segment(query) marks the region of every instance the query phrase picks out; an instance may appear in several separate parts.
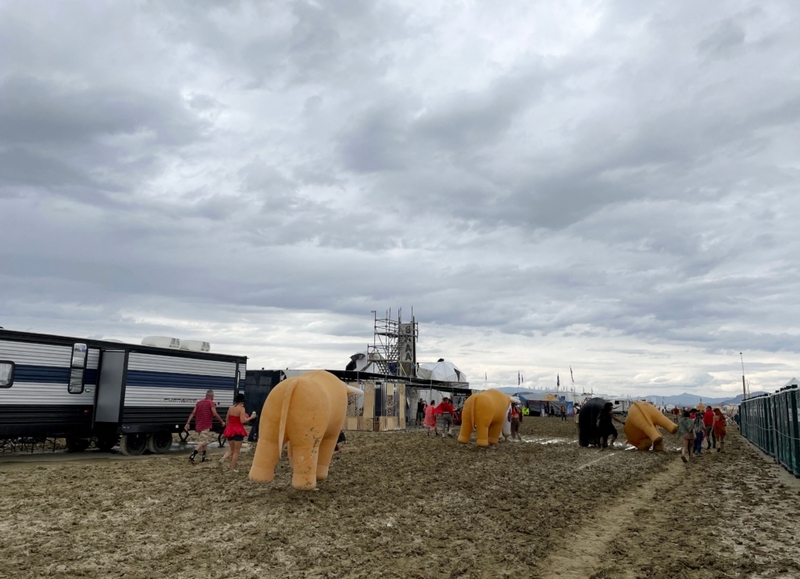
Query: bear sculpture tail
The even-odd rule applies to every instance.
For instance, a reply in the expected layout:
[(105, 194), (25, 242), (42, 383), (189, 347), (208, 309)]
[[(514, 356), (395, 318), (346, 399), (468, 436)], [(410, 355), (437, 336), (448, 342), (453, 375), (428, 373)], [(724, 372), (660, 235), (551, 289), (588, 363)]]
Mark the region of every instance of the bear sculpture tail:
[(297, 380), (294, 380), (287, 384), (287, 390), (284, 395), (282, 405), (279, 425), (278, 440), (279, 458), (281, 457), (284, 444), (284, 439), (289, 408), (293, 393), (297, 384)]

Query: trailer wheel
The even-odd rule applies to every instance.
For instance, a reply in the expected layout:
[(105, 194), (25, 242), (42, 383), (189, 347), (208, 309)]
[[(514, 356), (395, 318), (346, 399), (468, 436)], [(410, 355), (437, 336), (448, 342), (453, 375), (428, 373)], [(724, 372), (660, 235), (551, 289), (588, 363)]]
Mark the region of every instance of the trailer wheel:
[(159, 431), (149, 435), (147, 439), (147, 448), (151, 453), (158, 454), (162, 454), (168, 451), (171, 447), (173, 441), (171, 432), (165, 431)]
[(66, 441), (66, 445), (68, 452), (82, 452), (88, 448), (90, 443), (89, 439), (67, 438)]
[(102, 451), (107, 452), (111, 451), (118, 443), (119, 439), (118, 435), (110, 435), (108, 436), (98, 437), (95, 442), (95, 446)]
[(226, 440), (222, 433), (219, 433), (218, 436), (218, 446), (221, 448), (225, 446)]
[(141, 455), (147, 447), (147, 435), (141, 434), (122, 434), (120, 442), (120, 450), (124, 455), (133, 456)]

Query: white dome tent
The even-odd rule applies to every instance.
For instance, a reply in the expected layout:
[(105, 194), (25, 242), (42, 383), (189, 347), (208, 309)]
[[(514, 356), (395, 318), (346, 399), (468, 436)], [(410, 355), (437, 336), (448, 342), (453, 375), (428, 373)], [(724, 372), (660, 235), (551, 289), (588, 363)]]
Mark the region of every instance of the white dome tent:
[(447, 382), (467, 382), (466, 376), (451, 362), (442, 359), (433, 363), (426, 363), (420, 364), (417, 373), (418, 378), (425, 380), (429, 380)]

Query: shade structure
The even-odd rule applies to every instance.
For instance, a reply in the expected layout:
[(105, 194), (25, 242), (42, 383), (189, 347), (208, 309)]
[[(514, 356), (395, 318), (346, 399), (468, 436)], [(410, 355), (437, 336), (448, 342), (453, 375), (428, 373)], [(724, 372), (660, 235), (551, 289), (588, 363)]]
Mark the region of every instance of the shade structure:
[(377, 361), (381, 360), (383, 357), (376, 353), (359, 352), (351, 356), (351, 360), (344, 370), (369, 373), (383, 373)]
[(420, 364), (417, 372), (417, 376), (422, 379), (449, 382), (467, 382), (466, 376), (451, 362), (447, 361), (441, 361), (437, 362)]

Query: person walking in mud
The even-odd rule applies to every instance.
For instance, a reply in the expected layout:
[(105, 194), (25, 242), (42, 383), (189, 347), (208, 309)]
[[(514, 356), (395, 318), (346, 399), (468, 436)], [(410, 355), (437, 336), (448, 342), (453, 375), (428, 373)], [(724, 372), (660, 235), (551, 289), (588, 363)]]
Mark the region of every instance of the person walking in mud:
[(714, 413), (711, 406), (707, 406), (703, 414), (704, 436), (706, 440), (707, 445), (707, 449), (712, 449), (712, 440), (714, 440), (713, 431)]
[(579, 415), (580, 411), (580, 407), (579, 405), (575, 405), (573, 410), (574, 414), (574, 420), (578, 434), (580, 434)]
[(603, 450), (609, 446), (613, 447), (614, 443), (618, 436), (618, 432), (612, 422), (617, 422), (624, 425), (624, 422), (618, 418), (613, 413), (613, 404), (610, 402), (606, 402), (601, 411), (598, 420), (598, 428), (600, 440), (600, 450)]
[(512, 404), (510, 412), (511, 440), (522, 440), (519, 431), (521, 419), (521, 412), (520, 408), (518, 404)]
[(692, 454), (695, 437), (694, 431), (695, 423), (690, 414), (689, 410), (685, 409), (682, 416), (678, 421), (678, 425), (677, 434), (681, 440), (682, 444), (681, 453), (681, 458), (684, 463), (687, 463)]
[(425, 411), (426, 405), (424, 400), (420, 397), (417, 404), (415, 425), (419, 427), (423, 425), (425, 417)]
[(443, 437), (450, 436), (453, 421), (453, 417), (455, 414), (455, 409), (451, 403), (449, 398), (445, 397), (436, 409), (436, 413), (442, 416), (442, 421), (443, 425), (442, 432)]
[(699, 410), (695, 410), (694, 425), (695, 439), (693, 445), (693, 456), (702, 456), (702, 443), (704, 439), (704, 414)]
[(189, 417), (185, 426), (184, 430), (188, 432), (190, 428), (190, 424), (193, 418), (195, 419), (195, 430), (198, 434), (198, 443), (189, 458), (190, 462), (194, 463), (196, 455), (202, 451), (201, 462), (206, 461), (206, 453), (208, 445), (214, 438), (214, 434), (211, 429), (213, 425), (213, 419), (216, 418), (224, 428), (226, 423), (221, 418), (216, 410), (216, 405), (214, 401), (214, 390), (208, 390), (204, 399), (197, 402)]
[(229, 448), (220, 460), (223, 465), (227, 458), (232, 456), (230, 468), (231, 472), (237, 472), (236, 468), (244, 439), (247, 435), (244, 425), (256, 418), (257, 414), (255, 411), (249, 417), (245, 411), (244, 405), (245, 395), (241, 392), (236, 395), (234, 405), (229, 408), (226, 415), (227, 423), (223, 435), (227, 440), (229, 444)]
[(726, 418), (720, 408), (713, 408), (714, 415), (713, 430), (715, 438), (715, 447), (718, 440), (719, 444), (717, 448), (717, 452), (721, 452), (723, 447), (724, 440), (726, 436)]
[(562, 422), (567, 420), (566, 407), (563, 403), (560, 408), (560, 414)]
[(427, 435), (430, 436), (432, 430), (437, 437), (438, 435), (437, 424), (435, 410), (435, 401), (431, 400), (429, 405), (426, 406), (425, 412), (424, 425), (427, 429)]

